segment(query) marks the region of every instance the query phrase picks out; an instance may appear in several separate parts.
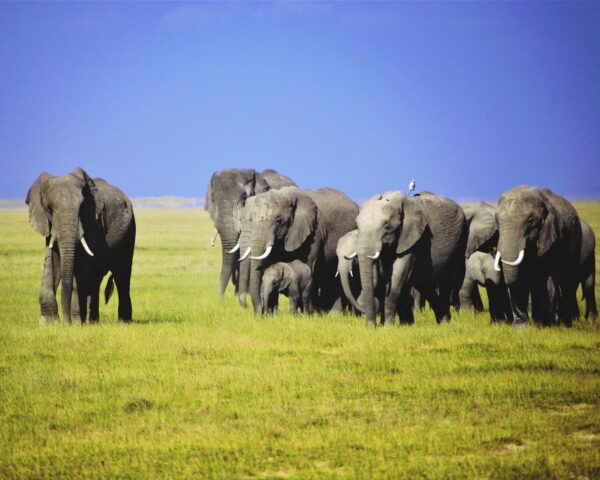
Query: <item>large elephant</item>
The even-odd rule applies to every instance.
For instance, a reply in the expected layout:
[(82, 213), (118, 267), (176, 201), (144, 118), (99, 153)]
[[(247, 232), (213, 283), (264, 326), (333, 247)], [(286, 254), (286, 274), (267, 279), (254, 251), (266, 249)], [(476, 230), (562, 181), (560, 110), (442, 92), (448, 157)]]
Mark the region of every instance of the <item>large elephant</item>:
[[(270, 169), (260, 173), (253, 169), (234, 169), (221, 170), (213, 173), (207, 189), (205, 207), (210, 215), (216, 230), (220, 237), (222, 249), (222, 260), (219, 287), (220, 296), (224, 294), (229, 280), (233, 278), (233, 283), (237, 288), (237, 251), (232, 255), (227, 253), (237, 244), (240, 231), (238, 210), (244, 206), (247, 198), (274, 188), (289, 185), (295, 185), (292, 180)], [(210, 244), (214, 245), (214, 236)]]
[(478, 311), (483, 311), (483, 303), (478, 290), (479, 286), (485, 288), (487, 292), (489, 311), (492, 321), (504, 320), (509, 321), (513, 320), (512, 312), (507, 288), (502, 277), (501, 273), (494, 269), (494, 258), (490, 253), (486, 253), (479, 251), (475, 251), (468, 258), (466, 262), (466, 271), (464, 280), (459, 294), (460, 300), (460, 308), (466, 310), (470, 309)]
[(45, 172), (39, 176), (29, 190), (26, 201), (29, 207), (29, 217), (33, 228), (46, 238), (46, 252), (39, 299), (43, 323), (58, 321), (58, 308), (56, 300), (56, 291), (61, 281), (61, 303), (63, 319), (70, 323), (88, 319), (95, 322), (99, 319), (99, 289), (102, 279), (107, 272), (112, 272), (105, 291), (106, 302), (110, 296), (115, 282), (119, 296), (118, 318), (123, 321), (132, 321), (132, 311), (130, 292), (130, 281), (136, 229), (132, 204), (126, 195), (119, 189), (98, 178), (92, 180), (84, 170), (78, 168), (66, 176), (53, 176)]
[(586, 302), (585, 318), (596, 318), (598, 315), (595, 294), (595, 248), (596, 244), (595, 235), (589, 224), (581, 218), (582, 236), (580, 266), (580, 275), (579, 280), (581, 284), (583, 296)]
[(250, 259), (249, 288), (255, 313), (261, 312), (261, 303), (260, 292), (263, 270), (272, 264), (281, 261), (289, 262), (298, 259), (308, 264), (313, 274), (312, 294), (314, 307), (319, 310), (328, 310), (341, 301), (341, 290), (335, 279), (337, 269), (336, 246), (340, 237), (356, 227), (355, 220), (359, 207), (343, 193), (333, 189), (302, 190), (295, 187), (286, 187), (279, 190), (271, 190), (255, 197), (252, 208), (247, 211), (247, 228), (243, 229), (240, 238), (242, 242), (249, 240), (249, 247), (244, 250), (242, 258)]
[(401, 317), (401, 321), (412, 323), (412, 301), (409, 287), (416, 287), (429, 303), (434, 311), (438, 322), (450, 321), (450, 296), (452, 288), (459, 288), (464, 274), (464, 255), (467, 238), (467, 228), (464, 214), (459, 205), (447, 198), (426, 192), (414, 197), (395, 191), (375, 196), (362, 205), (357, 219), (358, 233), (358, 252), (363, 301), (361, 306), (365, 312), (367, 324), (374, 326), (376, 313), (373, 283), (373, 262), (380, 258), (383, 268), (384, 281), (389, 283), (383, 305), (383, 325), (393, 325), (397, 311), (403, 312), (405, 318)]
[(576, 293), (579, 281), (582, 234), (581, 222), (575, 208), (565, 199), (549, 190), (524, 185), (515, 187), (501, 195), (499, 200), (497, 214), (499, 229), (498, 251), (495, 258), (495, 268), (499, 269), (501, 264), (505, 281), (509, 288), (516, 326), (527, 324), (529, 320), (528, 307), (530, 294), (532, 307), (531, 312), (534, 321), (547, 325), (555, 324), (556, 316), (568, 327), (579, 314)]

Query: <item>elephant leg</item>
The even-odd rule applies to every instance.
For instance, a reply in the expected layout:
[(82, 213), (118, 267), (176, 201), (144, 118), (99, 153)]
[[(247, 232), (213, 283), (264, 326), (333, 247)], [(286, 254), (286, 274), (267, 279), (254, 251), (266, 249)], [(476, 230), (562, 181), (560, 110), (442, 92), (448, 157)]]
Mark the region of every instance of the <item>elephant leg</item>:
[(451, 318), (450, 307), (450, 300), (452, 289), (451, 285), (445, 284), (439, 285), (438, 302), (439, 313), (436, 313), (436, 319), (438, 324), (450, 322)]
[(475, 284), (473, 289), (472, 292), (472, 299), (473, 309), (478, 312), (482, 312), (484, 311), (484, 307), (482, 299), (480, 293), (479, 288), (477, 284)]
[(97, 323), (99, 319), (99, 294), (101, 281), (103, 276), (95, 275), (92, 280), (90, 295), (89, 314), (89, 319), (90, 323)]
[(498, 290), (495, 284), (491, 280), (486, 280), (486, 288), (488, 299), (488, 306), (490, 317), (492, 322), (496, 322), (502, 319), (502, 314), (499, 302)]
[(312, 281), (310, 281), (306, 288), (303, 290), (302, 295), (302, 300), (303, 310), (305, 313), (312, 314), (313, 310), (311, 299), (311, 293)]
[(131, 268), (122, 271), (114, 272), (114, 279), (118, 294), (118, 320), (125, 322), (132, 322), (132, 305), (130, 295), (130, 282)]
[(555, 322), (555, 296), (556, 294), (555, 285), (548, 276), (541, 275), (537, 275), (532, 284), (531, 294), (532, 308), (532, 318), (538, 323), (544, 326), (552, 326)]
[(593, 271), (586, 277), (582, 283), (582, 291), (586, 304), (585, 319), (593, 319), (597, 318), (598, 314), (595, 295), (595, 275)]
[(56, 292), (60, 278), (60, 262), (57, 254), (52, 249), (46, 248), (40, 291), (39, 299), (41, 314), (41, 324), (50, 324), (58, 321), (58, 306), (56, 300)]
[(529, 289), (524, 281), (518, 281), (509, 287), (510, 297), (513, 312), (514, 322), (514, 327), (526, 326), (529, 322), (528, 306), (529, 302)]
[(473, 292), (477, 287), (471, 278), (465, 278), (465, 279), (459, 293), (460, 309), (466, 311), (475, 309), (473, 302)]
[(298, 302), (298, 297), (295, 295), (290, 295), (290, 299), (289, 297), (290, 303), (290, 313), (293, 315), (297, 314), (298, 308), (299, 307)]
[(562, 284), (560, 288), (560, 293), (558, 305), (558, 315), (559, 319), (565, 326), (570, 327), (572, 326), (572, 322), (579, 317), (579, 310), (577, 302), (577, 281), (572, 278), (570, 278)]
[(413, 254), (407, 254), (403, 256), (396, 258), (392, 266), (391, 283), (389, 290), (385, 298), (383, 324), (386, 326), (390, 326), (394, 324), (399, 299), (400, 295), (407, 285), (408, 280), (413, 270), (415, 258)]
[(85, 322), (87, 314), (87, 294), (83, 287), (83, 282), (78, 281), (77, 276), (74, 274), (72, 284), (71, 311), (71, 320), (67, 319), (68, 322), (77, 324), (80, 323)]
[(414, 300), (411, 294), (410, 290), (405, 288), (401, 294), (398, 303), (397, 311), (400, 319), (400, 323), (403, 324), (410, 325), (414, 324)]

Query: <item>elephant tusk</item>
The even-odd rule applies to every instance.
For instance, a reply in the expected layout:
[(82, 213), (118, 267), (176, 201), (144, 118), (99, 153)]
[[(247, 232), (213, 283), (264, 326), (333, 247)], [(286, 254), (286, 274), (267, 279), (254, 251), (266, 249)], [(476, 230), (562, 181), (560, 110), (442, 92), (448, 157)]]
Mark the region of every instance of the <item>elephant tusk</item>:
[(333, 278), (337, 278), (339, 275), (339, 271), (336, 271), (335, 277)]
[(238, 261), (240, 261), (240, 262), (246, 259), (250, 253), (251, 251), (251, 247), (248, 247), (245, 253), (240, 257)]
[(210, 242), (210, 246), (213, 247), (215, 246), (216, 238), (218, 234), (218, 230), (216, 229), (215, 228), (213, 236), (211, 238)]
[(228, 254), (232, 254), (236, 252), (240, 249), (240, 246), (239, 241), (232, 249), (227, 252)]
[(344, 257), (345, 259), (350, 260), (357, 256), (357, 252), (355, 250), (353, 253), (347, 256), (345, 254)]
[(494, 262), (494, 270), (498, 272), (502, 271), (501, 270), (500, 265), (501, 255), (499, 251), (496, 254)]
[(368, 258), (375, 260), (379, 258), (381, 252), (379, 251), (377, 251), (374, 255), (370, 256), (372, 255), (367, 255)]
[(505, 261), (503, 258), (502, 261), (503, 263), (511, 266), (515, 266), (519, 265), (522, 261), (524, 257), (524, 249), (522, 249), (519, 253), (519, 254), (516, 260), (512, 262), (508, 261)]
[(54, 237), (52, 235), (51, 238), (47, 248), (52, 249), (54, 245), (55, 241)]
[(83, 247), (88, 254), (93, 257), (94, 255), (93, 253), (89, 247), (84, 237), (82, 236), (80, 240)]
[(263, 254), (257, 257), (252, 256), (249, 258), (256, 260), (261, 260), (266, 259), (271, 252), (272, 248), (272, 245), (268, 245), (267, 248)]
[(350, 278), (351, 276), (353, 279), (353, 273), (351, 268), (349, 271)]

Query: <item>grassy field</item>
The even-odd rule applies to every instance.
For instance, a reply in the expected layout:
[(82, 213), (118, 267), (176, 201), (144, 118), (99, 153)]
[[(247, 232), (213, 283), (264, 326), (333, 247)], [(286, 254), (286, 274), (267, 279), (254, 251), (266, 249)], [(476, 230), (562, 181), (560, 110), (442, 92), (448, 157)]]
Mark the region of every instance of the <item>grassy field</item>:
[[(415, 326), (368, 330), (360, 319), (340, 315), (256, 318), (241, 309), (230, 291), (222, 300), (216, 294), (221, 249), (208, 247), (212, 226), (206, 213), (199, 209), (139, 209), (137, 213), (138, 233), (132, 284), (134, 324), (122, 325), (117, 322), (117, 301), (101, 306), (101, 324), (89, 327), (40, 327), (38, 297), (44, 240), (29, 226), (25, 209), (0, 209), (0, 478), (600, 478), (600, 323), (578, 321), (573, 329), (519, 329), (490, 325), (486, 315), (454, 314), (451, 325), (437, 326), (431, 312), (417, 313)], [(600, 202), (577, 203), (578, 210), (600, 235)]]

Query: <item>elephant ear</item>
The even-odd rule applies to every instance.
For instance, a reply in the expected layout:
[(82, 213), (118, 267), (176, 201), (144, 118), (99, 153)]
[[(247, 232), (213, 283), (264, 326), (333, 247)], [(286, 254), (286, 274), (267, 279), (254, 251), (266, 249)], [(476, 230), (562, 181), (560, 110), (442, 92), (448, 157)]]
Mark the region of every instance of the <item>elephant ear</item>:
[(543, 255), (550, 249), (557, 239), (559, 230), (557, 213), (553, 206), (547, 204), (546, 211), (547, 209), (539, 234), (537, 244), (537, 251), (538, 257)]
[(259, 173), (255, 173), (254, 188), (253, 194), (256, 195), (263, 193), (271, 189), (269, 185), (265, 178)]
[(33, 226), (35, 230), (45, 237), (50, 236), (50, 224), (48, 216), (42, 202), (42, 190), (43, 184), (52, 176), (46, 172), (42, 172), (38, 177), (30, 188), (26, 198), (26, 203), (29, 208), (29, 217), (31, 225)]
[(428, 224), (423, 211), (417, 203), (412, 199), (408, 197), (403, 201), (403, 217), (402, 228), (399, 237), (396, 252), (400, 255), (405, 253), (417, 243), (422, 236)]
[(498, 233), (499, 229), (495, 214), (491, 214), (482, 215), (475, 217), (471, 217), (471, 221), (469, 223), (469, 229), (467, 246), (465, 254), (466, 258), (470, 257), (473, 253), (481, 248), (485, 243), (489, 241)]
[(297, 250), (316, 229), (317, 222), (318, 208), (316, 204), (308, 195), (302, 194), (298, 194), (295, 198), (293, 209), (293, 217), (285, 241), (285, 250), (289, 252)]
[(103, 223), (103, 220), (102, 216), (104, 208), (104, 202), (101, 194), (93, 179), (80, 167), (77, 167), (71, 174), (81, 179), (83, 183), (82, 186), (82, 191), (84, 195), (92, 200), (95, 207), (95, 218)]
[(204, 209), (208, 212), (210, 216), (214, 223), (216, 210), (212, 197), (212, 177), (208, 185), (207, 190)]
[(283, 291), (290, 286), (291, 280), (294, 273), (292, 268), (291, 266), (286, 264), (282, 268), (283, 271), (282, 280), (279, 286), (279, 291), (281, 292)]

